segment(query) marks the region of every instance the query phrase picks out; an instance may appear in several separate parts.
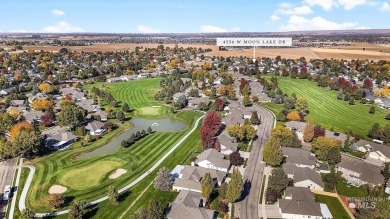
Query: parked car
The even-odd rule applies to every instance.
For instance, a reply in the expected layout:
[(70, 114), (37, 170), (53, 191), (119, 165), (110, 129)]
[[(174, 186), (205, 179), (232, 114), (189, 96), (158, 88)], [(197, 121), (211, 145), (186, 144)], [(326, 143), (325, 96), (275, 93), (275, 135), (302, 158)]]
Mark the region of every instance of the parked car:
[(4, 193), (3, 198), (4, 201), (8, 201), (10, 199), (11, 191), (11, 187), (10, 185), (6, 185), (4, 189)]

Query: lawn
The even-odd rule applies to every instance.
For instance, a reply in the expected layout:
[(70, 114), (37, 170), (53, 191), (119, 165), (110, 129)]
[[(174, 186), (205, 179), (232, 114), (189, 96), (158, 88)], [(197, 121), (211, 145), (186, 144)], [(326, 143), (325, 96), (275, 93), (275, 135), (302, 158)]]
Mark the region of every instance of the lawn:
[(122, 103), (128, 103), (130, 107), (134, 108), (136, 110), (131, 114), (136, 117), (156, 117), (156, 116), (169, 114), (171, 108), (163, 104), (163, 103), (153, 99), (154, 95), (160, 88), (159, 84), (160, 78), (146, 78), (148, 79), (137, 80), (126, 82), (110, 83), (106, 83), (106, 87), (102, 88), (102, 82), (95, 82), (94, 84), (90, 84), (84, 85), (84, 89), (90, 90), (94, 87), (101, 89), (106, 89), (108, 91), (113, 95), (116, 100)]
[(368, 195), (366, 188), (364, 186), (358, 187), (353, 186), (349, 185), (342, 179), (341, 179), (337, 181), (336, 188), (338, 194), (343, 196), (352, 197), (367, 197)]
[(107, 175), (121, 165), (119, 162), (114, 161), (110, 161), (106, 160), (108, 161), (97, 162), (90, 165), (81, 167), (82, 168), (73, 169), (67, 172), (63, 175), (59, 177), (58, 182), (62, 185), (72, 189), (79, 190), (89, 189), (90, 188), (98, 185), (102, 180), (106, 180), (108, 179)]
[[(386, 124), (385, 117), (390, 111), (376, 107), (376, 114), (369, 114), (369, 106), (364, 105), (356, 101), (356, 105), (349, 105), (347, 101), (342, 101), (337, 99), (337, 91), (326, 91), (325, 88), (318, 87), (316, 83), (305, 79), (293, 79), (289, 77), (278, 77), (279, 86), (283, 92), (289, 95), (294, 93), (299, 97), (306, 97), (309, 101), (309, 113), (312, 117), (315, 124), (320, 124), (329, 130), (332, 126), (335, 131), (342, 132), (353, 131), (357, 137), (368, 139), (367, 134), (372, 125), (376, 122), (380, 124), (383, 128)], [(282, 108), (283, 110), (283, 105), (269, 104), (265, 104), (263, 105), (271, 110), (276, 114), (279, 113)]]
[(326, 196), (317, 194), (315, 194), (315, 198), (317, 202), (327, 204), (328, 207), (334, 219), (350, 219), (350, 217), (343, 207), (339, 200), (335, 197)]

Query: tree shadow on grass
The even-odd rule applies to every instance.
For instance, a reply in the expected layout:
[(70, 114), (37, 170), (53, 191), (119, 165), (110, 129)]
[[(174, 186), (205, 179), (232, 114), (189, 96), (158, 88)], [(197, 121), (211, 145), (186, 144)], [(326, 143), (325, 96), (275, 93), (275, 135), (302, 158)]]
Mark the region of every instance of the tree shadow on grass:
[(97, 213), (99, 209), (95, 204), (93, 207), (89, 207), (86, 212), (86, 214), (85, 212), (82, 218), (85, 219), (94, 218), (92, 217), (96, 216)]
[(75, 198), (75, 196), (65, 196), (64, 199), (64, 206), (70, 205), (73, 201)]
[(131, 193), (131, 191), (126, 191), (122, 193), (121, 193), (118, 198), (118, 202), (122, 202), (123, 201), (128, 197), (129, 197), (129, 196)]

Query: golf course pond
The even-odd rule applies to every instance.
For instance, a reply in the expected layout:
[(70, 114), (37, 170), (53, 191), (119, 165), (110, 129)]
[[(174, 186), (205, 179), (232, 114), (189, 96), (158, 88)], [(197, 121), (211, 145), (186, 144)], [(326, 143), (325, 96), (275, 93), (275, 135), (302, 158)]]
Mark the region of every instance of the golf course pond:
[(76, 157), (76, 160), (82, 159), (89, 158), (112, 152), (118, 150), (121, 146), (121, 142), (128, 139), (134, 133), (138, 131), (147, 130), (148, 127), (151, 127), (154, 132), (174, 132), (183, 130), (186, 128), (186, 124), (182, 121), (176, 120), (169, 118), (154, 120), (150, 120), (138, 118), (134, 118), (130, 121), (133, 123), (134, 127), (125, 131), (112, 139), (110, 142), (95, 150), (80, 155)]

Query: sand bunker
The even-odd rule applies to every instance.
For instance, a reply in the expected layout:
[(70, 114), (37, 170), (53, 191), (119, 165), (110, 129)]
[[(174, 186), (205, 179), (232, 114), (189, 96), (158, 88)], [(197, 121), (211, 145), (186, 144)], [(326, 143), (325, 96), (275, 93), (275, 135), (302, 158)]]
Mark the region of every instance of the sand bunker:
[(49, 190), (49, 194), (61, 194), (67, 191), (67, 188), (63, 186), (58, 185), (54, 185), (50, 187)]
[(109, 176), (109, 179), (115, 179), (122, 175), (123, 174), (124, 174), (128, 171), (124, 169), (117, 169), (114, 173)]

